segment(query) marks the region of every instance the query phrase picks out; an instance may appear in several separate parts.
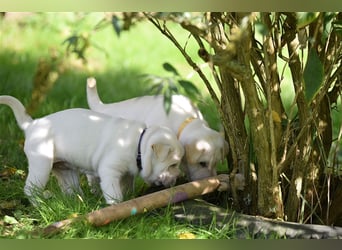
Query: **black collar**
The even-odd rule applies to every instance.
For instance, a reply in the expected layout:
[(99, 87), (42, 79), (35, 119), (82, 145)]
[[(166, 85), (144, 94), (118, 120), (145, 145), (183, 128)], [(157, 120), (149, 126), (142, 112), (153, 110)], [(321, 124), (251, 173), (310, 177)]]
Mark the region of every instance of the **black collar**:
[(142, 169), (141, 154), (141, 144), (142, 138), (146, 130), (146, 129), (145, 127), (141, 134), (139, 139), (138, 146), (138, 151), (136, 159), (136, 163), (139, 170), (140, 172)]

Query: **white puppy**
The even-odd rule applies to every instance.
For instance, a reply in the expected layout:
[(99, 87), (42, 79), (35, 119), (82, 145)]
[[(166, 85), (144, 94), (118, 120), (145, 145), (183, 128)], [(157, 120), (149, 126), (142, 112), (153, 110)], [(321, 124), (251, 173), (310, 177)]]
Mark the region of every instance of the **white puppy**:
[(0, 96), (0, 103), (10, 106), (14, 113), (18, 124), (25, 134), (25, 141), (24, 150), (28, 160), (29, 171), (24, 190), (34, 204), (33, 195), (34, 188), (43, 189), (48, 181), (51, 171), (55, 174), (62, 190), (67, 193), (80, 192), (78, 171), (99, 177), (101, 189), (108, 204), (120, 202), (123, 198), (123, 193), (120, 184), (120, 179), (126, 174), (134, 176), (139, 174), (147, 183), (168, 186), (174, 185), (180, 172), (178, 168), (184, 152), (182, 145), (178, 141), (175, 134), (169, 128), (152, 126), (147, 129), (143, 123), (119, 118), (115, 118), (86, 109), (71, 109), (62, 111), (34, 120), (26, 114), (24, 106), (16, 98), (9, 96)]
[(132, 119), (144, 122), (148, 127), (154, 125), (160, 125), (169, 127), (176, 133), (178, 138), (184, 147), (185, 151), (185, 156), (183, 159), (182, 170), (186, 173), (188, 180), (196, 180), (216, 175), (216, 166), (218, 162), (223, 160), (228, 152), (228, 145), (221, 134), (214, 130), (209, 128), (201, 113), (197, 108), (193, 106), (190, 100), (184, 96), (180, 95), (176, 95), (172, 96), (172, 104), (169, 114), (166, 113), (163, 105), (163, 96), (146, 96), (135, 98), (120, 102), (108, 104), (103, 104), (99, 98), (96, 86), (96, 82), (94, 78), (88, 78), (87, 83), (87, 93), (88, 105), (92, 110), (116, 117), (122, 117), (128, 119)]

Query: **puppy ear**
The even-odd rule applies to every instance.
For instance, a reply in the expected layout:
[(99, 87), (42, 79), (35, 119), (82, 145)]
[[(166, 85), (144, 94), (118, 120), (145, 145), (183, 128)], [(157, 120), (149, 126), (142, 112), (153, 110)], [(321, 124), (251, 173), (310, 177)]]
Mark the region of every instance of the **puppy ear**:
[(163, 144), (153, 144), (152, 147), (152, 149), (154, 153), (159, 160), (163, 162), (167, 157), (172, 150), (172, 149), (169, 145)]
[(194, 144), (189, 144), (185, 145), (185, 156), (188, 163), (192, 164), (196, 163), (202, 154), (204, 153), (205, 149), (200, 149), (198, 148), (196, 143), (192, 143)]
[(228, 155), (229, 151), (229, 145), (227, 141), (225, 139), (225, 133), (224, 128), (221, 124), (220, 128), (219, 133), (222, 139), (223, 143), (222, 143), (223, 145), (221, 149), (221, 160), (225, 160), (223, 159)]

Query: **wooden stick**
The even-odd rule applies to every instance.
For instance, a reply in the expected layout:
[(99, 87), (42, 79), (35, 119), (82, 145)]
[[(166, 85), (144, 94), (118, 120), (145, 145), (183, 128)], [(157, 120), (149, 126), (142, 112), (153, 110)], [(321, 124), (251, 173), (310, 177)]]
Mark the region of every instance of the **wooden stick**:
[(210, 177), (205, 179), (191, 182), (176, 186), (143, 196), (106, 207), (89, 213), (85, 215), (56, 222), (43, 229), (43, 235), (50, 235), (55, 233), (76, 221), (85, 221), (95, 226), (103, 226), (113, 221), (126, 218), (133, 215), (142, 213), (171, 204), (177, 203), (189, 199), (195, 198), (199, 196), (213, 192), (220, 187), (220, 190), (224, 189), (222, 187), (228, 187), (229, 177), (228, 175), (223, 174), (214, 177)]

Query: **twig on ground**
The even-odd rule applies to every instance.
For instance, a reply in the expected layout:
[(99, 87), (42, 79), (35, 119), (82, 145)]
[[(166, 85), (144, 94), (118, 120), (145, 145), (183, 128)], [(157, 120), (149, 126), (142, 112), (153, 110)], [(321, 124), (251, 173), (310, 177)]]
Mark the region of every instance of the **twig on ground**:
[(77, 216), (77, 217), (56, 222), (44, 228), (42, 234), (45, 236), (49, 236), (58, 232), (73, 223), (79, 221), (84, 221), (95, 226), (102, 226), (114, 221), (117, 220), (126, 218), (130, 216), (146, 212), (151, 210), (198, 197), (202, 195), (207, 194), (219, 189), (220, 191), (229, 188), (228, 181), (229, 183), (229, 175), (221, 174), (221, 175), (187, 183), (166, 189), (116, 204), (91, 212), (85, 215)]

